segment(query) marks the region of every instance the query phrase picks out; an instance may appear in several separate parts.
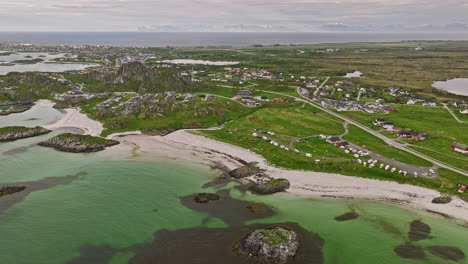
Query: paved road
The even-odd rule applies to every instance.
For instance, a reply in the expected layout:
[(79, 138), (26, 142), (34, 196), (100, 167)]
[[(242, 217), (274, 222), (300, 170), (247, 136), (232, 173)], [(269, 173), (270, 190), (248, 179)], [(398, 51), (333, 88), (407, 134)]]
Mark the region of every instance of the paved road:
[(295, 98), (297, 100), (305, 102), (319, 109), (343, 120), (362, 129), (371, 134), (381, 139), (386, 143), (391, 146), (409, 153), (428, 161), (439, 167), (448, 169), (468, 177), (468, 172), (464, 170), (455, 167), (444, 163), (437, 160), (433, 158), (408, 148), (404, 145), (377, 132), (353, 120), (349, 119), (314, 102), (308, 98), (300, 94), (301, 97), (293, 96), (281, 93), (274, 92), (263, 90), (263, 92), (271, 93), (276, 94), (283, 96)]
[(451, 114), (458, 123), (465, 123), (465, 122), (461, 120), (454, 114), (452, 110), (448, 108), (446, 104), (442, 103), (443, 107)]
[(323, 83), (318, 87), (316, 89), (314, 92), (314, 96), (316, 96), (319, 90), (329, 81), (330, 77), (327, 77)]

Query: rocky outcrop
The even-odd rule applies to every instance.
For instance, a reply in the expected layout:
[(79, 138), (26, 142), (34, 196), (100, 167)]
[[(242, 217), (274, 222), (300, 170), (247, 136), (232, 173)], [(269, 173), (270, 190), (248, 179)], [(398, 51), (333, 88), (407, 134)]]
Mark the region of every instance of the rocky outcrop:
[(15, 107), (11, 107), (6, 109), (0, 110), (0, 116), (4, 115), (8, 115), (11, 114), (24, 112), (30, 109), (32, 105), (23, 105), (25, 106)]
[(254, 163), (250, 163), (246, 165), (233, 170), (229, 172), (230, 176), (236, 178), (243, 178), (252, 176), (262, 171), (261, 170), (261, 169), (253, 164)]
[(107, 147), (113, 146), (119, 144), (118, 141), (85, 135), (78, 135), (67, 133), (56, 136), (38, 144), (41, 146), (51, 147), (61, 151), (78, 153), (79, 152), (95, 152), (104, 150)]
[(290, 183), (287, 179), (283, 179), (282, 178), (278, 179), (274, 179), (266, 182), (264, 182), (257, 183), (251, 187), (251, 190), (257, 193), (262, 194), (271, 194), (279, 192), (282, 192), (290, 188)]
[(266, 263), (284, 264), (292, 262), (299, 247), (299, 239), (296, 233), (283, 227), (278, 226), (276, 227), (256, 230), (251, 233), (241, 241), (238, 247), (241, 252), (250, 256), (253, 256)]
[(12, 187), (0, 187), (0, 197), (4, 196), (5, 195), (13, 194), (24, 190), (27, 187), (19, 186), (14, 186)]
[(13, 126), (11, 127), (6, 127), (0, 128), (0, 142), (11, 141), (40, 135), (49, 133), (51, 131), (49, 130), (39, 126), (31, 128), (18, 126)]
[(139, 62), (132, 62), (128, 63), (122, 64), (122, 66), (118, 69), (114, 82), (121, 83), (122, 83), (130, 81), (142, 81), (148, 78), (153, 78), (155, 74), (156, 73), (152, 70), (146, 67), (143, 63)]
[(453, 199), (449, 196), (439, 196), (441, 197), (437, 197), (432, 200), (432, 203), (439, 204), (447, 204), (451, 202), (452, 200)]

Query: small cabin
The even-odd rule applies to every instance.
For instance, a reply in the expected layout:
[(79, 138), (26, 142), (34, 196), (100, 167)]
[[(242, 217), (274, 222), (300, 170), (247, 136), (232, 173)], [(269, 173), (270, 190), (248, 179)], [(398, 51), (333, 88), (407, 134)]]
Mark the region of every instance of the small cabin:
[(452, 151), (458, 152), (464, 154), (468, 154), (468, 145), (466, 145), (458, 143), (453, 143), (450, 147)]

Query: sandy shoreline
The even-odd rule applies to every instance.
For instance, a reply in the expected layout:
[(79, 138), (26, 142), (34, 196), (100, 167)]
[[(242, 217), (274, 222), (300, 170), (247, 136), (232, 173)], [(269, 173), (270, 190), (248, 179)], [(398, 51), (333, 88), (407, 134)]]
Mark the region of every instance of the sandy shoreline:
[[(51, 124), (44, 126), (44, 128), (48, 129), (53, 130), (61, 128), (77, 128), (84, 131), (85, 135), (99, 136), (104, 128), (101, 123), (95, 120), (90, 119), (87, 115), (81, 113), (79, 108), (67, 108), (63, 117), (57, 121)], [(48, 101), (44, 102), (37, 102), (42, 106), (53, 106), (55, 103)]]
[[(415, 186), (348, 176), (338, 174), (306, 171), (285, 170), (271, 166), (260, 156), (248, 150), (201, 136), (192, 134), (184, 130), (180, 130), (165, 136), (143, 136), (140, 131), (113, 134), (108, 137), (119, 140), (122, 144), (107, 149), (99, 155), (118, 156), (142, 156), (146, 158), (152, 158), (171, 159), (195, 162), (213, 166), (223, 165), (230, 169), (236, 168), (242, 165), (240, 161), (258, 162), (258, 166), (265, 170), (268, 175), (275, 178), (287, 178), (291, 183), (291, 187), (287, 192), (293, 195), (298, 195), (302, 197), (325, 197), (366, 199), (389, 202), (408, 207), (437, 213), (468, 222), (468, 203), (458, 198), (454, 198), (449, 204), (433, 204), (431, 200), (441, 195), (436, 191)], [(91, 119), (77, 109), (66, 109), (66, 114), (58, 121), (47, 126), (48, 130), (63, 127), (73, 127), (81, 129), (87, 134), (96, 136), (100, 134), (103, 128), (101, 123)]]
[(151, 157), (178, 159), (201, 163), (211, 166), (221, 164), (231, 169), (241, 166), (240, 159), (249, 162), (258, 162), (260, 167), (266, 170), (267, 175), (277, 178), (285, 178), (291, 181), (292, 186), (287, 192), (291, 194), (306, 197), (355, 198), (389, 202), (416, 209), (434, 212), (468, 222), (468, 203), (456, 198), (449, 204), (434, 204), (430, 201), (434, 198), (440, 196), (436, 191), (415, 186), (341, 175), (337, 174), (305, 171), (297, 171), (281, 169), (268, 165), (263, 158), (247, 150), (180, 130), (165, 136), (151, 136), (137, 135), (125, 136), (117, 138), (122, 144), (106, 150), (101, 154), (108, 155), (114, 155), (118, 153), (129, 153)]

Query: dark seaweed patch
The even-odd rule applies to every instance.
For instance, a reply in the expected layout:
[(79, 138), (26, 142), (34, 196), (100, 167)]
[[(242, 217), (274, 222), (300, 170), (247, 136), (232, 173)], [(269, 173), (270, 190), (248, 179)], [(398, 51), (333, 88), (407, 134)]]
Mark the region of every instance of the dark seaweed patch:
[(87, 172), (80, 172), (74, 175), (70, 175), (59, 177), (49, 177), (41, 180), (28, 182), (12, 183), (6, 183), (2, 184), (2, 185), (27, 187), (24, 190), (13, 195), (4, 196), (0, 201), (0, 212), (9, 208), (16, 203), (20, 202), (32, 192), (39, 190), (42, 190), (54, 187), (60, 185), (64, 185), (68, 184), (77, 179), (88, 174)]
[(208, 223), (211, 217), (219, 218), (230, 226), (236, 226), (243, 225), (245, 221), (265, 218), (274, 215), (273, 210), (269, 207), (263, 204), (254, 203), (235, 199), (230, 197), (228, 190), (221, 190), (216, 193), (220, 198), (219, 200), (207, 203), (198, 203), (194, 201), (197, 194), (187, 196), (180, 198), (183, 205), (193, 210), (203, 212), (208, 214), (210, 217), (203, 222)]
[(424, 240), (430, 238), (431, 229), (430, 226), (418, 220), (416, 220), (410, 223), (410, 230), (408, 233), (408, 237), (411, 241), (415, 241)]
[(337, 221), (347, 221), (357, 219), (359, 216), (360, 215), (354, 212), (349, 212), (347, 213), (346, 213), (340, 216), (335, 217), (334, 219)]
[(423, 248), (410, 244), (403, 244), (405, 245), (396, 246), (398, 247), (394, 248), (394, 252), (399, 256), (403, 258), (410, 259), (425, 259), (426, 255)]
[(464, 252), (458, 248), (454, 247), (444, 246), (430, 246), (431, 247), (428, 247), (429, 252), (430, 252), (435, 255), (446, 260), (457, 261), (464, 260), (465, 256)]
[(109, 246), (101, 246), (87, 245), (83, 245), (80, 249), (80, 257), (67, 262), (67, 264), (99, 264), (108, 263), (120, 250), (113, 248)]
[[(209, 264), (213, 263), (234, 264), (251, 264), (258, 263), (257, 259), (242, 255), (237, 252), (236, 247), (237, 242), (244, 236), (257, 229), (270, 227), (272, 224), (259, 224), (248, 226), (239, 226), (224, 228), (193, 228), (173, 231), (163, 230), (156, 232), (152, 243), (139, 247), (136, 256), (128, 263), (135, 264), (151, 264), (155, 263), (176, 264)], [(322, 252), (323, 240), (318, 235), (308, 232), (295, 223), (282, 223), (281, 225), (287, 226), (297, 232), (300, 238), (301, 245), (293, 262), (295, 264), (316, 264), (323, 263), (323, 256)]]

